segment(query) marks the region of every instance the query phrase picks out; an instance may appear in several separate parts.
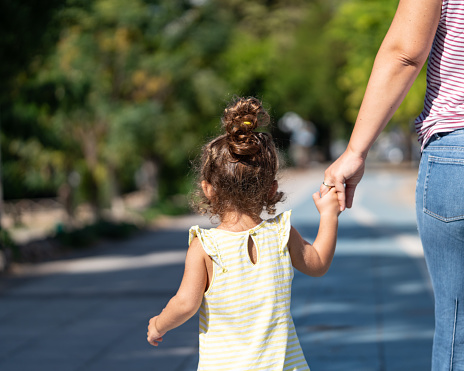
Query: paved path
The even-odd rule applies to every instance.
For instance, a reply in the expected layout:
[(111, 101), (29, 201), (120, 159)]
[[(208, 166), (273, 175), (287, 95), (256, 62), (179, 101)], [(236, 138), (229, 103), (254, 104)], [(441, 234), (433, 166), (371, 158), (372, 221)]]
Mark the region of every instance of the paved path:
[[(192, 224), (208, 225), (207, 220), (196, 217), (178, 219), (173, 227), (147, 232), (129, 241), (106, 244), (66, 260), (23, 267), (21, 275), (0, 279), (0, 371), (76, 371), (113, 370), (195, 371), (197, 359), (197, 317), (169, 333), (161, 347), (153, 348), (145, 342), (147, 319), (160, 311), (175, 292), (181, 280), (187, 240), (187, 228)], [(404, 371), (429, 370), (433, 327), (433, 300), (414, 221), (413, 200), (414, 174), (408, 171), (390, 172), (369, 169), (356, 195), (355, 208), (341, 215), (339, 241), (334, 262), (328, 274), (321, 278), (311, 278), (296, 273), (293, 288), (292, 312), (303, 349), (313, 371)], [(312, 240), (317, 230), (318, 216), (308, 191), (316, 191), (322, 179), (322, 169), (302, 173), (292, 173), (281, 181), (289, 196), (285, 208), (293, 208), (292, 222), (307, 239)]]

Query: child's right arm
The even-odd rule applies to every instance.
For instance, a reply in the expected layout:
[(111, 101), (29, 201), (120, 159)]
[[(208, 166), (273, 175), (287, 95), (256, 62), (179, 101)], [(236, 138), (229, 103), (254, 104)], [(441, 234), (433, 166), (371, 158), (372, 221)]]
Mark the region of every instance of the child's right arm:
[(337, 194), (334, 187), (328, 193), (321, 197), (319, 192), (313, 194), (313, 199), (320, 214), (320, 223), (318, 233), (313, 245), (304, 240), (295, 228), (291, 228), (288, 246), (293, 266), (300, 271), (310, 276), (322, 276), (328, 271), (334, 255), (337, 237), (338, 221), (338, 217), (340, 213)]
[(169, 301), (167, 305), (159, 315), (150, 319), (148, 328), (147, 341), (152, 345), (157, 346), (166, 332), (174, 328), (179, 326), (192, 317), (198, 310), (201, 304), (207, 281), (207, 275), (206, 260), (210, 259), (203, 249), (199, 240), (195, 238), (189, 247), (186, 258), (184, 275), (177, 294)]

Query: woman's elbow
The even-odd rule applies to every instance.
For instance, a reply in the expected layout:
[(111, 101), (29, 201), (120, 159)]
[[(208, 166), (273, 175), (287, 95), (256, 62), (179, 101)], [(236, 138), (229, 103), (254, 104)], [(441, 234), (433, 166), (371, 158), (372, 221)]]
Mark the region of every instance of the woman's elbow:
[(425, 55), (416, 51), (406, 52), (408, 51), (398, 51), (396, 54), (396, 59), (399, 64), (405, 67), (407, 67), (422, 68), (423, 64), (424, 64), (427, 57), (427, 55)]
[(381, 50), (379, 51), (379, 55), (382, 55), (384, 60), (396, 63), (400, 66), (405, 67), (422, 68), (428, 56), (430, 49), (425, 43), (413, 43), (403, 39), (387, 42), (381, 46)]

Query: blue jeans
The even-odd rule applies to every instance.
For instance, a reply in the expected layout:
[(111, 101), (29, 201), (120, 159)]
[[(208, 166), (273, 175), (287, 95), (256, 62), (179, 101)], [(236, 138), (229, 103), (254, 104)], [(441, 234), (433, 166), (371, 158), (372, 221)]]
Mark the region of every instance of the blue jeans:
[(453, 132), (435, 135), (427, 145), (423, 152), (419, 169), (416, 191), (416, 209), (419, 233), (421, 238), (425, 257), (433, 286), (435, 299), (435, 331), (433, 344), (432, 365), (432, 371), (464, 371), (464, 128)]

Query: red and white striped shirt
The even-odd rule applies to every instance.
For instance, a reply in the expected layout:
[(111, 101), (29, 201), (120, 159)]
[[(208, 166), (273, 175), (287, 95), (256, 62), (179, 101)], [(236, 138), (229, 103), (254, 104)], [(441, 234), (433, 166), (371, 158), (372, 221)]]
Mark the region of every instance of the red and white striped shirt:
[(435, 133), (450, 132), (464, 127), (464, 0), (443, 0), (441, 17), (429, 57), (427, 71), (427, 86), (423, 112), (416, 118), (415, 125), (423, 150), (430, 137)]

